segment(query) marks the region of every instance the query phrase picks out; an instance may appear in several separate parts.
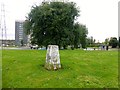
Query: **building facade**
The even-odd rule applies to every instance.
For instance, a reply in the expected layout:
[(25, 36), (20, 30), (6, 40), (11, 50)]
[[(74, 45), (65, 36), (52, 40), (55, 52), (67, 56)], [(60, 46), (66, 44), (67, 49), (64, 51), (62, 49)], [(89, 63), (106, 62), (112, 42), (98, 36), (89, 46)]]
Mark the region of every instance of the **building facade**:
[(15, 21), (15, 45), (18, 46), (27, 45), (27, 41), (28, 37), (25, 33), (23, 27), (23, 25), (24, 21)]

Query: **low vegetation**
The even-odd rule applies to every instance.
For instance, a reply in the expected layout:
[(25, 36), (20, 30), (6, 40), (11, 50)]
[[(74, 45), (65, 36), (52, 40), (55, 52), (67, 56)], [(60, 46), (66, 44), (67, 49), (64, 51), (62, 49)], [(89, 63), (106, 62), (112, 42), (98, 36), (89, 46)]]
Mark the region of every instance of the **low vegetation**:
[(60, 70), (53, 71), (49, 71), (44, 68), (46, 52), (46, 50), (3, 50), (2, 68), (3, 72), (2, 73), (2, 82), (3, 88), (118, 88), (118, 51), (92, 51), (74, 50), (60, 50), (60, 54), (62, 67)]

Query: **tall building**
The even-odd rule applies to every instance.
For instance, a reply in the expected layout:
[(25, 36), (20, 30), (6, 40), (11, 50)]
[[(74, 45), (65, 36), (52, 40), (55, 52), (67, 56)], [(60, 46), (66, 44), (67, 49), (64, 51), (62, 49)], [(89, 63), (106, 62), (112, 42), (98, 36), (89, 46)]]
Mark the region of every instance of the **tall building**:
[(19, 46), (24, 45), (26, 45), (27, 44), (27, 40), (28, 38), (23, 29), (23, 25), (24, 21), (15, 21), (15, 45)]

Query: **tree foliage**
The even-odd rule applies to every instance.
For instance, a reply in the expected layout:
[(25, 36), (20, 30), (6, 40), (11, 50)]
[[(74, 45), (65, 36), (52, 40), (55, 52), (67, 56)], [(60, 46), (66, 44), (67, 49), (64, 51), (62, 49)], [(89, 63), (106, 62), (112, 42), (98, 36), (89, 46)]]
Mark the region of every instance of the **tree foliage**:
[[(75, 3), (71, 2), (43, 2), (41, 5), (37, 6), (37, 5), (32, 7), (31, 11), (28, 15), (24, 24), (25, 31), (27, 34), (31, 34), (31, 43), (35, 44), (39, 44), (37, 45), (42, 46), (42, 45), (46, 46), (50, 44), (53, 45), (51, 44), (59, 45), (59, 47), (63, 46), (64, 48), (68, 46), (66, 45), (75, 45), (75, 46), (80, 43), (80, 40), (82, 43), (82, 40), (85, 41), (85, 39), (87, 32), (85, 26), (81, 25), (75, 24), (75, 21), (80, 14), (79, 15), (79, 10)], [(81, 40), (80, 37), (80, 36), (82, 36)], [(84, 31), (85, 29), (85, 33)]]
[(118, 45), (120, 49), (120, 38), (119, 36)]
[(104, 45), (108, 45), (109, 43), (109, 38), (106, 38), (104, 43), (106, 44)]
[(110, 46), (112, 46), (112, 48), (116, 48), (118, 45), (118, 41), (116, 37), (111, 37), (109, 43)]
[(82, 48), (85, 48), (86, 46), (86, 39), (88, 32), (88, 31), (85, 25), (79, 24), (80, 23), (75, 23), (74, 28), (74, 32), (73, 30), (74, 34), (74, 47), (77, 48), (78, 48), (78, 45), (82, 44)]

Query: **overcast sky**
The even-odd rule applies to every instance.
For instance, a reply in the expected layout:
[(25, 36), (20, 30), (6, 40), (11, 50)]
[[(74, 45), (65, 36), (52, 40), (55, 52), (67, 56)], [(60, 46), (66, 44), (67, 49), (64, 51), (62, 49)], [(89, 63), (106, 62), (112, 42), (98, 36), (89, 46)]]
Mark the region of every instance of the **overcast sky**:
[[(118, 1), (120, 0), (68, 0), (75, 2), (80, 9), (80, 18), (79, 16), (78, 21), (82, 24), (86, 25), (86, 26), (88, 29), (88, 37), (93, 36), (97, 41), (99, 40), (101, 42), (105, 40), (105, 38), (114, 37), (118, 37)], [(30, 12), (31, 6), (36, 4), (38, 5), (44, 0), (0, 0), (0, 6), (3, 2), (5, 6), (5, 16), (7, 32), (7, 38), (10, 39), (15, 39), (15, 20), (25, 20), (25, 16)], [(1, 10), (1, 6), (0, 8)]]

